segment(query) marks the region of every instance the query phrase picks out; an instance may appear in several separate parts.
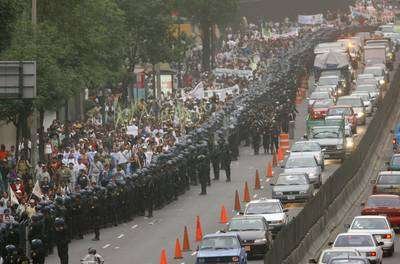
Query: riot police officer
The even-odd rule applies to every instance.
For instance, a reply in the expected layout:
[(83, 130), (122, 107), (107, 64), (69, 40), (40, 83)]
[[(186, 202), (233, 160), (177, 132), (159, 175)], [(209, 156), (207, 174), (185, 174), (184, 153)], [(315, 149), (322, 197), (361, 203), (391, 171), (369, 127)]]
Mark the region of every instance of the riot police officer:
[(31, 241), (31, 252), (32, 264), (44, 264), (45, 258), (45, 251), (43, 243), (40, 239), (35, 239)]
[(65, 222), (63, 218), (56, 218), (54, 223), (55, 225), (55, 238), (57, 249), (58, 255), (60, 259), (60, 264), (68, 264), (68, 248), (69, 240), (67, 232), (67, 228), (65, 224)]

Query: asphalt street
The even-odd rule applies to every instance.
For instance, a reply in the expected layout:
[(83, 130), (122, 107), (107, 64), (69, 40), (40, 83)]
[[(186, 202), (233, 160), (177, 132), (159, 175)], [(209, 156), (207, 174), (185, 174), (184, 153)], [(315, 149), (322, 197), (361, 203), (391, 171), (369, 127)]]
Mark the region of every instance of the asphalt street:
[[(96, 242), (91, 241), (93, 234), (86, 235), (84, 239), (72, 241), (69, 248), (70, 263), (79, 263), (79, 259), (85, 255), (89, 247), (95, 247), (100, 254), (104, 256), (106, 263), (127, 263), (158, 264), (162, 248), (166, 248), (169, 263), (194, 263), (195, 251), (185, 252), (182, 260), (173, 260), (175, 238), (180, 238), (181, 244), (184, 227), (188, 227), (192, 251), (196, 249), (197, 245), (194, 241), (195, 237), (195, 216), (200, 216), (203, 234), (212, 233), (225, 227), (219, 223), (219, 217), (222, 204), (227, 208), (230, 218), (234, 213), (233, 208), (235, 191), (238, 190), (242, 199), (244, 184), (247, 180), (252, 198), (256, 199), (260, 197), (270, 197), (270, 190), (269, 182), (275, 179), (266, 178), (266, 166), (272, 159), (271, 155), (260, 154), (256, 156), (249, 147), (241, 147), (239, 160), (232, 163), (232, 182), (226, 184), (223, 170), (219, 182), (213, 182), (211, 187), (207, 189), (208, 195), (199, 197), (199, 187), (193, 187), (175, 202), (160, 210), (154, 211), (154, 218), (138, 217), (131, 222), (114, 227), (101, 230), (101, 240)], [(298, 108), (299, 113), (296, 120), (295, 139), (301, 139), (306, 130), (305, 117), (308, 109), (304, 101)], [(326, 161), (326, 166), (323, 175), (323, 183), (340, 165), (340, 161)], [(301, 204), (288, 205), (290, 218), (296, 216), (302, 208)], [(257, 168), (260, 172), (262, 184), (262, 190), (254, 191), (255, 175)], [(58, 263), (58, 256), (54, 254), (46, 258), (46, 263)], [(360, 127), (358, 132), (361, 136), (365, 131), (365, 127)], [(274, 177), (279, 174), (279, 168), (274, 168)], [(256, 260), (251, 263), (262, 263), (262, 260)]]

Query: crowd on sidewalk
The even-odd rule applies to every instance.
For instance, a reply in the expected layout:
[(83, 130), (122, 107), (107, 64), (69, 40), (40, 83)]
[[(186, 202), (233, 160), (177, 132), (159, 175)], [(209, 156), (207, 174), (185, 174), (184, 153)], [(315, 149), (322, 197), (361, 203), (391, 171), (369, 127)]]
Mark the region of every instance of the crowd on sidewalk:
[[(30, 165), (28, 144), (19, 148), (19, 153), (15, 153), (15, 148), (0, 147), (0, 169), (2, 197), (0, 203), (0, 255), (4, 258), (22, 256), (30, 252), (24, 252), (27, 241), (32, 248), (40, 247), (41, 255), (51, 254), (55, 245), (62, 263), (68, 263), (68, 243), (72, 238), (82, 239), (83, 235), (94, 230), (95, 234), (94, 240), (100, 239), (100, 228), (129, 221), (135, 216), (147, 214), (151, 218), (154, 209), (158, 209), (175, 200), (193, 185), (201, 185), (201, 194), (206, 194), (206, 187), (212, 183), (210, 171), (213, 167), (214, 180), (218, 180), (220, 168), (225, 171), (226, 181), (230, 182), (230, 162), (239, 157), (239, 146), (242, 141), (256, 141), (267, 127), (270, 134), (269, 143), (265, 150), (274, 151), (281, 128), (287, 131), (288, 116), (295, 113), (293, 106), (297, 88), (297, 76), (303, 74), (305, 66), (300, 57), (296, 63), (285, 69), (277, 62), (267, 61), (281, 57), (290, 60), (289, 51), (306, 53), (313, 44), (301, 35), (275, 40), (266, 40), (261, 33), (262, 29), (250, 24), (243, 33), (229, 33), (217, 57), (218, 66), (253, 70), (252, 79), (238, 76), (216, 76), (211, 73), (204, 73), (202, 78), (208, 77), (209, 83), (222, 82), (228, 85), (236, 84), (240, 85), (240, 93), (235, 97), (229, 94), (222, 100), (215, 96), (205, 99), (190, 97), (185, 100), (178, 98), (167, 98), (162, 102), (154, 100), (146, 102), (142, 101), (128, 109), (109, 108), (114, 117), (104, 118), (104, 113), (81, 122), (65, 124), (55, 120), (46, 131), (43, 162)], [(267, 69), (267, 63), (280, 74), (272, 74)], [(258, 133), (249, 133), (249, 127)], [(271, 85), (267, 90), (264, 85)], [(271, 76), (271, 81), (265, 81)]]

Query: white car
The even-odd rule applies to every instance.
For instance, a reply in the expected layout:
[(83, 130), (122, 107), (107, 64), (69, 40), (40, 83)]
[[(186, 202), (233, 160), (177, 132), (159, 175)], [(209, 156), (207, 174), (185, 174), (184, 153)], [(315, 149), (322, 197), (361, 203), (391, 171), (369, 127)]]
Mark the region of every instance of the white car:
[(358, 216), (353, 219), (353, 221), (348, 230), (348, 232), (353, 233), (367, 233), (371, 234), (375, 237), (378, 242), (383, 242), (384, 244), (382, 248), (384, 252), (391, 256), (393, 255), (395, 246), (395, 231), (391, 228), (390, 224), (385, 216), (371, 215), (365, 216)]
[(371, 116), (373, 111), (372, 100), (373, 100), (369, 92), (368, 92), (357, 91), (352, 93), (352, 96), (360, 97), (363, 101), (365, 109), (366, 114), (369, 116)]
[(383, 252), (381, 246), (385, 243), (376, 241), (374, 236), (369, 233), (342, 233), (337, 236), (335, 240), (332, 244), (332, 248), (341, 249), (349, 249), (349, 248), (357, 250), (360, 252), (361, 256), (368, 258), (372, 264), (382, 264)]
[(281, 201), (277, 199), (271, 199), (264, 198), (252, 201), (247, 204), (243, 215), (255, 215), (264, 217), (267, 221), (271, 231), (274, 234), (278, 233), (288, 222), (288, 217), (286, 213), (288, 210), (283, 208)]
[(304, 155), (301, 153), (310, 153), (314, 155), (322, 169), (324, 169), (324, 156), (323, 151), (320, 146), (318, 142), (313, 141), (309, 140), (311, 141), (298, 141), (293, 144), (289, 152), (291, 157), (292, 156), (300, 156)]
[(331, 249), (327, 249), (323, 250), (318, 259), (318, 261), (315, 259), (311, 259), (310, 258), (309, 263), (320, 264), (326, 264), (331, 258), (342, 257), (346, 257), (361, 256), (360, 252), (354, 249), (341, 249), (329, 248)]
[(297, 173), (304, 173), (308, 174), (311, 183), (313, 183), (315, 187), (319, 188), (322, 184), (322, 169), (314, 155), (312, 153), (302, 152), (301, 155), (293, 155), (295, 156), (290, 155), (286, 161), (285, 165), (283, 165), (284, 170), (283, 172), (288, 174)]

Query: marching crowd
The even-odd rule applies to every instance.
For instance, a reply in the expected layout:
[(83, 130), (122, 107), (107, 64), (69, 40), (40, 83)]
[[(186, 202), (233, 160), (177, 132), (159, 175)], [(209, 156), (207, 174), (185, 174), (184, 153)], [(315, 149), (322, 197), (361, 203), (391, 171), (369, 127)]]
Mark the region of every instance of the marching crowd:
[[(34, 263), (44, 263), (45, 256), (52, 253), (55, 246), (62, 264), (68, 263), (68, 244), (71, 239), (82, 239), (85, 234), (94, 231), (94, 240), (100, 240), (100, 228), (132, 220), (134, 216), (146, 215), (151, 218), (154, 209), (158, 209), (175, 200), (192, 186), (200, 184), (202, 196), (207, 193), (207, 186), (212, 183), (210, 170), (212, 164), (214, 180), (219, 180), (220, 170), (225, 170), (226, 182), (230, 181), (230, 162), (238, 158), (241, 141), (252, 144), (257, 155), (261, 144), (266, 152), (275, 151), (280, 131), (287, 131), (288, 120), (295, 118), (294, 99), (296, 95), (298, 78), (303, 75), (312, 62), (311, 48), (319, 41), (332, 38), (335, 29), (306, 32), (301, 36), (272, 41), (263, 39), (256, 28), (252, 26), (246, 32), (239, 34), (230, 34), (232, 40), (237, 41), (237, 46), (225, 47), (224, 51), (236, 50), (234, 54), (250, 52), (250, 59), (233, 61), (224, 59), (219, 62), (225, 65), (232, 63), (241, 69), (240, 63), (251, 64), (255, 54), (259, 57), (251, 80), (247, 80), (239, 95), (226, 97), (223, 101), (214, 96), (206, 100), (193, 98), (181, 103), (172, 99), (162, 103), (154, 101), (147, 102), (141, 101), (133, 111), (121, 111), (121, 117), (105, 123), (89, 119), (85, 122), (75, 122), (66, 127), (58, 121), (53, 122), (46, 134), (45, 156), (43, 162), (33, 165), (28, 162), (28, 147), (22, 149), (17, 158), (14, 150), (0, 146), (0, 170), (3, 195), (0, 201), (0, 253), (5, 263), (29, 263), (26, 256), (30, 256)], [(27, 243), (31, 252), (25, 252)], [(272, 53), (281, 55), (270, 58)]]

